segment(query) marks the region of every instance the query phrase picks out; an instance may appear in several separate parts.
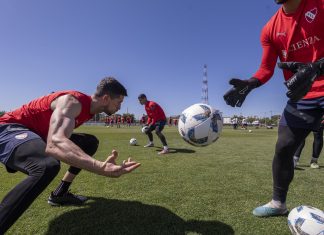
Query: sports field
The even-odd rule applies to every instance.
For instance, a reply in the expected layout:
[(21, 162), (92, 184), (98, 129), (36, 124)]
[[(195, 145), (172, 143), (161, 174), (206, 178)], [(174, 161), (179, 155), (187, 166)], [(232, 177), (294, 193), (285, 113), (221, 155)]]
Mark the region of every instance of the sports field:
[[(256, 218), (251, 214), (254, 207), (269, 201), (271, 197), (272, 185), (271, 166), (277, 130), (255, 129), (250, 133), (245, 130), (224, 129), (221, 137), (216, 143), (204, 148), (193, 147), (182, 140), (175, 127), (166, 127), (164, 132), (171, 149), (170, 155), (158, 156), (160, 142), (154, 135), (156, 147), (147, 149), (142, 147), (147, 141), (146, 136), (140, 132), (140, 127), (122, 128), (91, 127), (84, 126), (76, 130), (96, 135), (100, 140), (100, 145), (95, 158), (104, 160), (113, 148), (119, 151), (119, 162), (131, 156), (143, 165), (135, 171), (118, 179), (107, 178), (84, 171), (80, 173), (71, 188), (72, 192), (86, 196), (91, 199), (83, 206), (52, 207), (47, 204), (47, 199), (51, 191), (55, 188), (68, 167), (62, 163), (62, 170), (52, 183), (13, 226), (7, 234), (128, 234), (166, 234), (251, 234), (255, 235), (268, 234), (274, 235), (290, 234), (285, 217), (267, 218)], [(304, 204), (324, 209), (324, 157), (320, 156), (319, 163), (323, 167), (319, 169), (308, 168), (311, 152), (313, 138), (311, 134), (307, 140), (300, 162), (300, 168), (295, 171), (295, 177), (288, 195), (288, 209)], [(19, 173), (9, 175), (1, 164), (0, 169), (1, 184), (0, 199), (2, 199), (7, 191), (25, 176)], [(138, 140), (139, 146), (131, 146), (127, 143), (132, 136)]]

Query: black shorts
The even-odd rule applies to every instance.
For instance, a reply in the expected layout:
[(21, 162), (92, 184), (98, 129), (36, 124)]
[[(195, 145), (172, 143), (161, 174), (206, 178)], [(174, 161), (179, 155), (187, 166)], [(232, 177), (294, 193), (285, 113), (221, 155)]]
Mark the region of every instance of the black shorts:
[(161, 131), (165, 128), (164, 127), (166, 124), (166, 120), (160, 120), (162, 121), (157, 121), (155, 124), (151, 125), (150, 131), (156, 130), (157, 126), (158, 127), (158, 131), (162, 132)]
[(309, 99), (305, 99), (295, 102), (288, 101), (286, 106), (281, 117), (279, 125), (311, 130), (318, 130), (320, 126), (324, 112), (324, 97), (318, 97), (320, 98)]
[(31, 131), (22, 125), (13, 123), (11, 124), (0, 124), (0, 162), (4, 163), (5, 165), (15, 148), (24, 143), (30, 140), (37, 139), (41, 139), (41, 137), (35, 133)]

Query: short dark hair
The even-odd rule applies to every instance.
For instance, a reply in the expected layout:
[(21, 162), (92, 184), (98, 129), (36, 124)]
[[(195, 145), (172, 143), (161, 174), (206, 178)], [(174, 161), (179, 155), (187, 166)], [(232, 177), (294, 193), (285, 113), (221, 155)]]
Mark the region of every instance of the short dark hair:
[(138, 97), (138, 99), (147, 98), (146, 95), (142, 93), (142, 95), (141, 93)]
[(111, 98), (116, 98), (120, 96), (120, 95), (127, 96), (127, 91), (125, 87), (116, 79), (113, 77), (104, 77), (100, 82), (97, 87), (95, 95), (96, 97), (100, 97), (104, 95), (104, 94), (108, 94)]

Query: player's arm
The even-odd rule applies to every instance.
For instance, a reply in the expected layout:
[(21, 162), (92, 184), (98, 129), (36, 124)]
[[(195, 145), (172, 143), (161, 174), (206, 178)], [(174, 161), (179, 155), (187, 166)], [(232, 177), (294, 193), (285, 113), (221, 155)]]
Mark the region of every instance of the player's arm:
[(154, 115), (151, 109), (149, 109), (148, 111), (147, 109), (147, 114), (148, 118), (146, 124), (148, 126), (152, 126), (150, 125), (154, 124)]
[(153, 124), (153, 120), (155, 120), (149, 116), (152, 116), (152, 114), (148, 114), (148, 119), (145, 125), (147, 127), (144, 129), (144, 133), (146, 134), (151, 131), (153, 131), (151, 129)]
[(130, 158), (121, 165), (116, 165), (115, 161), (118, 155), (117, 151), (113, 150), (112, 154), (108, 157), (106, 161), (102, 162), (92, 158), (83, 151), (69, 139), (75, 126), (75, 118), (80, 114), (82, 107), (80, 102), (74, 97), (70, 95), (65, 95), (57, 98), (52, 104), (53, 112), (50, 121), (49, 131), (47, 139), (46, 153), (53, 157), (70, 165), (93, 172), (97, 174), (113, 177), (118, 177), (123, 174), (130, 172), (139, 166), (140, 164), (133, 161)]
[(152, 103), (151, 103), (149, 107), (150, 113), (150, 121), (149, 126), (153, 125), (155, 124), (157, 119), (156, 120), (157, 112), (156, 104)]
[(249, 79), (245, 80), (236, 78), (232, 78), (228, 83), (233, 87), (225, 93), (223, 97), (224, 97), (225, 102), (229, 105), (233, 107), (241, 107), (241, 106), (245, 100), (246, 96), (254, 89), (262, 85), (268, 81), (272, 76), (274, 72), (275, 67), (278, 56), (272, 45), (270, 40), (267, 35), (267, 28), (265, 27), (262, 32), (261, 37), (261, 42), (263, 50), (262, 55), (261, 63), (259, 68), (257, 72)]
[(156, 118), (153, 116), (151, 119), (150, 125), (154, 125), (156, 122)]
[(146, 125), (150, 125), (151, 121), (151, 117), (150, 119), (149, 115), (146, 123)]

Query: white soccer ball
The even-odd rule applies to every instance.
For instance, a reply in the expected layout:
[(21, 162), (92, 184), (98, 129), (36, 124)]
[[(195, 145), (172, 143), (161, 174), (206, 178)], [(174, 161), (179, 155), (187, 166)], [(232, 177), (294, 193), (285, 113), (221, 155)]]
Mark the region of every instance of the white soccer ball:
[(253, 131), (251, 130), (247, 131), (250, 133)]
[(320, 234), (324, 234), (324, 213), (322, 210), (315, 208), (311, 206), (303, 205), (301, 205), (291, 210), (288, 216), (288, 225), (290, 230), (292, 234), (297, 235), (302, 235), (307, 234), (311, 235), (316, 234), (316, 235)]
[(141, 128), (142, 133), (146, 133), (146, 131), (150, 128), (147, 126), (143, 126), (142, 130)]
[(134, 146), (137, 145), (137, 141), (136, 138), (131, 138), (129, 142), (130, 144), (130, 145)]
[(183, 139), (190, 144), (197, 146), (206, 146), (216, 141), (219, 137), (222, 131), (223, 123), (221, 113), (210, 106), (210, 105), (199, 103), (191, 106), (185, 109), (180, 116), (178, 124), (178, 130)]

